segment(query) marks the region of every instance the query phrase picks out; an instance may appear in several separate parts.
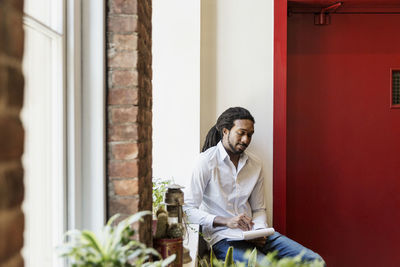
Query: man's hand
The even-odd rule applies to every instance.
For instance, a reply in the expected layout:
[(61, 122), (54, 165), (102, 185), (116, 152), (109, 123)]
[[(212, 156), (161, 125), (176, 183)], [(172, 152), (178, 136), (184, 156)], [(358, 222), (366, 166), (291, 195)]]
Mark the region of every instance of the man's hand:
[(242, 213), (234, 217), (229, 218), (221, 217), (219, 216), (215, 217), (213, 225), (214, 227), (219, 226), (226, 226), (232, 229), (238, 228), (244, 231), (247, 231), (251, 230), (254, 224), (252, 221), (252, 219), (248, 216), (246, 214)]
[(254, 239), (250, 240), (246, 240), (249, 242), (253, 244), (257, 247), (261, 248), (264, 247), (265, 243), (266, 243), (267, 237), (262, 237)]

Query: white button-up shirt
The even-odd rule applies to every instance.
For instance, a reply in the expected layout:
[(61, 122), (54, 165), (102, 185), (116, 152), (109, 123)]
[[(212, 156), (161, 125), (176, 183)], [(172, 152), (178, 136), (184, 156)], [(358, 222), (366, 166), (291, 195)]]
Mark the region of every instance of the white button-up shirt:
[(262, 174), (262, 165), (260, 161), (252, 155), (244, 151), (239, 160), (237, 168), (234, 166), (221, 142), (215, 146), (210, 148), (201, 154), (193, 171), (190, 184), (185, 191), (185, 203), (184, 210), (190, 223), (197, 223), (201, 225), (205, 238), (212, 245), (225, 238), (233, 238), (239, 236), (242, 230), (238, 229), (231, 229), (227, 227), (213, 227), (213, 221), (216, 216), (229, 217), (233, 217), (243, 213), (251, 217), (254, 223), (253, 229), (266, 228), (266, 210), (264, 198), (264, 180)]

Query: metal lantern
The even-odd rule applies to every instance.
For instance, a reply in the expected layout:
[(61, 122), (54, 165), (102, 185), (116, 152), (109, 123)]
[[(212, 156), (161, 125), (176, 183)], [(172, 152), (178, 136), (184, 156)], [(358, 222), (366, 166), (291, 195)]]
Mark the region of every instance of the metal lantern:
[(177, 222), (181, 224), (182, 223), (183, 213), (182, 207), (184, 203), (184, 194), (182, 190), (180, 189), (185, 188), (177, 184), (172, 184), (167, 187), (167, 192), (165, 193), (165, 197), (164, 202), (166, 206), (168, 214), (169, 217), (173, 217), (177, 218)]

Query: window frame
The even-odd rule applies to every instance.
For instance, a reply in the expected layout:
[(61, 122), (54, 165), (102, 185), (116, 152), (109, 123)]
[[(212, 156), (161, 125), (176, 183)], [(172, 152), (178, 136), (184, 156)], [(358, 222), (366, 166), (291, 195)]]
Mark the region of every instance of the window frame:
[(100, 231), (106, 221), (106, 143), (105, 132), (106, 119), (105, 106), (106, 102), (105, 77), (106, 73), (105, 62), (105, 0), (68, 0), (67, 5), (67, 66), (68, 118), (67, 122), (68, 140), (68, 229), (89, 229), (96, 232)]
[[(57, 69), (51, 71), (52, 81), (51, 88), (63, 88), (56, 92), (54, 97), (55, 101), (49, 104), (57, 111), (52, 115), (52, 122), (56, 124), (54, 135), (56, 140), (51, 145), (57, 150), (55, 172), (51, 174), (59, 177), (50, 197), (58, 199), (52, 209), (57, 210), (62, 208), (62, 216), (51, 216), (56, 218), (51, 218), (55, 228), (55, 236), (52, 241), (53, 246), (59, 245), (62, 240), (64, 232), (70, 229), (88, 229), (99, 233), (106, 220), (106, 122), (106, 83), (105, 50), (106, 46), (105, 37), (105, 0), (62, 0), (56, 3), (52, 1), (49, 2), (51, 13), (50, 23), (46, 24), (24, 12), (24, 27), (35, 27), (45, 34), (56, 38), (57, 44), (51, 49), (52, 61), (56, 63)], [(62, 260), (54, 253), (51, 258), (52, 266), (65, 266), (66, 262)], [(54, 14), (62, 14), (62, 19)]]

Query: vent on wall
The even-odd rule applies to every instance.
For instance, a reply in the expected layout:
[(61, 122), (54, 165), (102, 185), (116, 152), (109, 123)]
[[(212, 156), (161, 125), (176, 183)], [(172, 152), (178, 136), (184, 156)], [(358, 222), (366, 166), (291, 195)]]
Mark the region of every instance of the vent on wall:
[(391, 106), (396, 108), (400, 108), (400, 70), (392, 70), (392, 78), (391, 85), (392, 83), (391, 94)]

